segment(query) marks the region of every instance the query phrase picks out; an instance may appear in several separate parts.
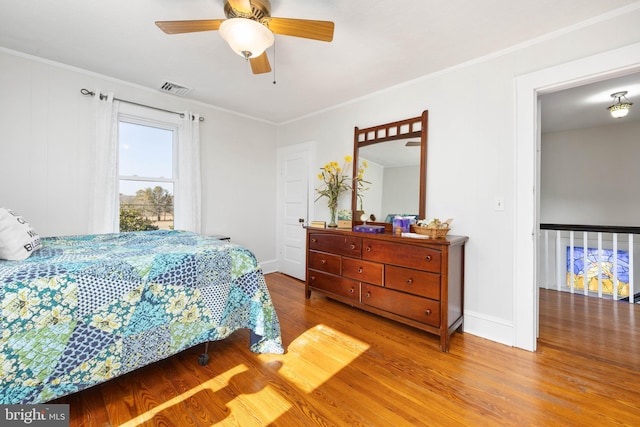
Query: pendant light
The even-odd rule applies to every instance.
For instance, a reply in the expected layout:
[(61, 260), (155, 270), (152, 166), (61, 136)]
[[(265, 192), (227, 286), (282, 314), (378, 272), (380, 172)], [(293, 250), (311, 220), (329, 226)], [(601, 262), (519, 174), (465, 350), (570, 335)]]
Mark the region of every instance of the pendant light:
[[(633, 103), (629, 101), (626, 97), (627, 91), (622, 91), (611, 94), (611, 97), (615, 100), (614, 104), (606, 108), (610, 111), (611, 116), (615, 118), (621, 118), (626, 116), (629, 112), (630, 108)], [(620, 99), (624, 98), (624, 102)]]

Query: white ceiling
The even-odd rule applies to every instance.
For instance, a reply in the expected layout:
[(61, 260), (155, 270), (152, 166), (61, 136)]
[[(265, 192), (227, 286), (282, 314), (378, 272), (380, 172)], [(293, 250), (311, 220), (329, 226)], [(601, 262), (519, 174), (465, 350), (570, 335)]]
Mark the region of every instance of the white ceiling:
[[(640, 120), (640, 73), (635, 73), (583, 85), (572, 88), (554, 92), (540, 96), (541, 106), (541, 121), (543, 133), (595, 127), (613, 124)], [(612, 118), (607, 108), (615, 102), (611, 94), (627, 90), (627, 99), (635, 104), (630, 110), (629, 114), (625, 118), (617, 119)]]
[(275, 123), (283, 123), (506, 48), (632, 4), (638, 0), (386, 0), (272, 0), (271, 16), (291, 18), (326, 20), (335, 22), (334, 40), (330, 43), (276, 35), (275, 54), (272, 47), (267, 52), (276, 74), (253, 75), (248, 64), (231, 50), (215, 31), (168, 36), (155, 26), (155, 20), (178, 20), (224, 18), (223, 0), (71, 0), (46, 1), (25, 0), (0, 0), (0, 46), (155, 89), (167, 81), (193, 88), (185, 97)]

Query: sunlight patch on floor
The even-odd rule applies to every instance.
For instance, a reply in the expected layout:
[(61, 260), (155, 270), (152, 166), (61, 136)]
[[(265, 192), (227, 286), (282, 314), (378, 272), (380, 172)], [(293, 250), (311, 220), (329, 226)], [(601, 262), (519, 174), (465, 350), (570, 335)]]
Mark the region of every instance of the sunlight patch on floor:
[(190, 398), (197, 393), (202, 391), (208, 389), (214, 392), (218, 391), (229, 385), (231, 378), (249, 370), (246, 365), (241, 364), (215, 377), (196, 387), (194, 387), (187, 391), (171, 399), (166, 401), (144, 413), (120, 425), (119, 427), (135, 427), (152, 419), (157, 414), (170, 407)]
[(322, 324), (309, 329), (290, 344), (285, 355), (273, 355), (265, 354), (258, 357), (265, 361), (282, 360), (282, 365), (279, 374), (305, 392), (310, 393), (352, 362), (369, 348), (368, 344), (327, 326)]
[[(270, 386), (266, 386), (260, 391), (248, 395), (246, 394), (234, 399), (227, 404), (231, 414), (229, 418), (221, 421), (214, 425), (221, 426), (227, 425), (247, 427), (260, 427), (271, 424), (290, 409), (291, 405), (287, 400), (282, 397), (276, 389)], [(238, 414), (252, 414), (250, 415), (240, 415)]]
[[(284, 355), (262, 354), (257, 356), (261, 361), (277, 370), (279, 375), (305, 393), (311, 393), (366, 351), (370, 345), (325, 325), (318, 325), (303, 333), (291, 343)], [(259, 426), (268, 424), (276, 420), (291, 408), (291, 404), (283, 397), (275, 387), (266, 384), (262, 389), (240, 395), (226, 403), (231, 416), (214, 425), (237, 424), (238, 420), (242, 420), (243, 427), (253, 425)], [(242, 363), (235, 367), (169, 400), (121, 425), (121, 427), (134, 427), (149, 421), (156, 415), (168, 408), (190, 398), (203, 390), (218, 392), (240, 377), (248, 375), (249, 368)]]

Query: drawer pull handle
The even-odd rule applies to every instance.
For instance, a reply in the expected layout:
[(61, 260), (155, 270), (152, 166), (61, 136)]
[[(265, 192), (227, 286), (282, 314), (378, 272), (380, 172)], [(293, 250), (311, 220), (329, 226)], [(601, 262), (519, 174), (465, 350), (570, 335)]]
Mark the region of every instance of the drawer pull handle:
[(355, 292), (354, 288), (351, 288), (350, 291), (351, 295), (352, 294)]
[(407, 285), (411, 285), (413, 283), (413, 279), (411, 278), (410, 278), (406, 281)]
[(316, 238), (312, 238), (311, 241), (311, 242), (316, 243), (317, 243), (317, 239)]
[(353, 250), (356, 248), (356, 245), (352, 243), (350, 246), (350, 249)]
[(371, 294), (372, 293), (368, 292), (366, 294), (366, 298), (370, 298)]
[(432, 312), (432, 310), (431, 309), (427, 309), (425, 312), (426, 315), (430, 315)]
[(310, 276), (310, 281), (315, 281), (316, 279), (316, 277), (314, 276)]
[(427, 255), (425, 258), (425, 259), (427, 262), (431, 261), (432, 258), (431, 255)]
[(358, 273), (362, 273), (363, 271), (362, 267), (359, 267), (357, 271)]
[(371, 252), (372, 250), (372, 249), (369, 245), (366, 249), (367, 252)]
[(322, 259), (321, 262), (321, 264), (326, 264), (327, 261), (324, 259)]

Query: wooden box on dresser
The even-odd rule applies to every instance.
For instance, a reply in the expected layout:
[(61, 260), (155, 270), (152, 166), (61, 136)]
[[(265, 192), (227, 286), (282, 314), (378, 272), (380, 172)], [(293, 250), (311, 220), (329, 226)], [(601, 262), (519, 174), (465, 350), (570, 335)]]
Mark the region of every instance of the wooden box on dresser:
[(307, 228), (307, 252), (306, 299), (314, 291), (355, 307), (395, 320), (440, 336), (440, 350), (448, 352), (450, 335), (457, 330), (462, 332), (464, 291), (464, 249), (468, 236), (448, 236), (443, 239), (421, 239), (384, 234), (365, 233), (348, 230)]

